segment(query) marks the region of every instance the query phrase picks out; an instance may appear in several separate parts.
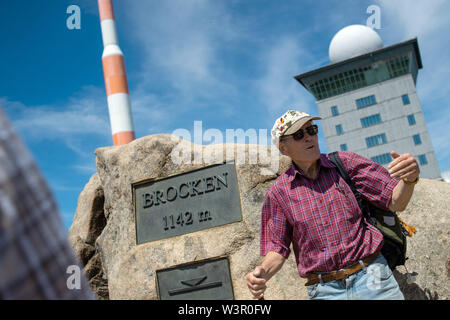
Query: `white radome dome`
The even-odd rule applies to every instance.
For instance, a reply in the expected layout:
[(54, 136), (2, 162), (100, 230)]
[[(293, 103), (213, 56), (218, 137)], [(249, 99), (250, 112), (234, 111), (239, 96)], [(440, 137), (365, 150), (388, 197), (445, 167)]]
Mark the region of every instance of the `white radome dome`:
[(357, 56), (374, 51), (383, 47), (382, 41), (380, 37), (372, 28), (362, 25), (350, 25), (337, 32), (331, 41), (329, 48), (329, 56), (331, 63), (335, 63), (341, 61)]

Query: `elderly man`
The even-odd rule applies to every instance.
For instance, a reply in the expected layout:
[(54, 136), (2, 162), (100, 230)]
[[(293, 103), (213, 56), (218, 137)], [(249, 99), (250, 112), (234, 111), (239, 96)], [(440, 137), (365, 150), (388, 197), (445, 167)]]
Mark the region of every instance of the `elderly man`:
[[(263, 298), (267, 281), (280, 270), (290, 253), (290, 245), (292, 244), (300, 277), (308, 279), (307, 288), (309, 299), (405, 299), (384, 257), (380, 252), (383, 242), (383, 237), (380, 231), (365, 222), (357, 202), (350, 188), (339, 174), (335, 165), (331, 162), (326, 154), (321, 154), (318, 143), (318, 127), (312, 121), (321, 119), (299, 111), (289, 110), (275, 122), (271, 135), (280, 152), (292, 159), (292, 166), (275, 181), (268, 190), (262, 209), (260, 249), (263, 259), (262, 263), (246, 276), (246, 282), (254, 298)], [(388, 166), (389, 170), (363, 157), (351, 152), (339, 152), (340, 157), (358, 192), (375, 206), (397, 212), (405, 209), (412, 195), (414, 187), (419, 178), (419, 169), (416, 159), (409, 154), (398, 155), (394, 150), (391, 154), (394, 160)], [(343, 279), (335, 279), (338, 270), (344, 271), (347, 276)]]

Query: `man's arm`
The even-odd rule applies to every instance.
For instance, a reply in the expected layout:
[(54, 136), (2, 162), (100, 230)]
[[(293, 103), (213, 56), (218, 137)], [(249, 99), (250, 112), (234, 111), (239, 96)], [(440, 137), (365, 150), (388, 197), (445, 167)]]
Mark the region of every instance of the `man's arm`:
[(261, 213), (260, 246), (260, 255), (265, 257), (260, 266), (256, 267), (253, 271), (247, 274), (245, 278), (248, 286), (254, 298), (262, 299), (266, 287), (267, 281), (278, 271), (279, 271), (290, 253), (290, 246), (292, 239), (293, 228), (289, 222), (283, 208), (272, 193), (270, 188), (266, 194)]
[(389, 172), (392, 178), (400, 179), (400, 181), (393, 190), (391, 199), (389, 203), (389, 210), (396, 212), (400, 212), (405, 210), (410, 200), (414, 190), (414, 182), (418, 179), (420, 171), (416, 159), (412, 155), (408, 153), (400, 155), (392, 150), (391, 154), (394, 159), (388, 166)]
[(286, 259), (281, 255), (270, 250), (264, 258), (260, 266), (258, 266), (251, 272), (247, 274), (246, 279), (247, 284), (251, 292), (255, 299), (260, 299), (263, 297), (266, 286), (267, 281), (281, 269)]

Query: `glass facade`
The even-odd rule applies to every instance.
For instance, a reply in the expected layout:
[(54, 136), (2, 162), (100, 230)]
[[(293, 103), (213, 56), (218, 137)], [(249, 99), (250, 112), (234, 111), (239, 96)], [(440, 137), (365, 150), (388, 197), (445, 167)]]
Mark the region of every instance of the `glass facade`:
[(417, 123), (416, 122), (415, 119), (414, 114), (410, 114), (412, 115), (408, 115), (407, 117), (409, 125), (413, 125)]
[(314, 82), (308, 85), (310, 92), (314, 95), (317, 100), (320, 100), (340, 94), (361, 88), (406, 74), (410, 71), (411, 52), (382, 61), (365, 66), (342, 72)]
[(366, 138), (366, 144), (368, 148), (383, 144), (387, 143), (387, 139), (385, 133), (374, 136), (373, 136)]
[(364, 118), (359, 119), (361, 120), (361, 124), (363, 128), (365, 128), (382, 122), (380, 114), (374, 114), (376, 115), (372, 115)]
[(371, 158), (371, 160), (381, 165), (388, 164), (390, 162), (391, 162), (392, 157), (391, 157), (390, 153), (386, 153), (386, 154), (379, 155)]

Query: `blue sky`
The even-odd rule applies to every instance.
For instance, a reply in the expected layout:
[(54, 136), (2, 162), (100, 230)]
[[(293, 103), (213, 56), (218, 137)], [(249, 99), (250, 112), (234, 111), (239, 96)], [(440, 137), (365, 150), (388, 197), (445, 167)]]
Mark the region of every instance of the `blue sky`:
[[(171, 133), (180, 127), (193, 131), (194, 121), (202, 120), (203, 129), (216, 128), (225, 133), (226, 129), (270, 129), (275, 118), (292, 105), (312, 114), (317, 114), (314, 98), (294, 80), (293, 76), (329, 63), (328, 46), (335, 33), (349, 24), (365, 24), (369, 15), (365, 10), (372, 4), (381, 8), (381, 29), (377, 30), (386, 46), (417, 36), (424, 67), (419, 73), (417, 88), (441, 172), (450, 171), (450, 132), (447, 128), (450, 117), (450, 71), (447, 66), (450, 49), (450, 2), (442, 0), (391, 1), (225, 0), (114, 0), (120, 46), (125, 56), (136, 137), (159, 133)], [(71, 224), (79, 195), (92, 174), (96, 172), (94, 150), (99, 147), (112, 145), (101, 61), (102, 43), (96, 0), (3, 0), (0, 4), (0, 38), (2, 42), (0, 84), (0, 105), (33, 155), (54, 194), (67, 230)], [(81, 10), (81, 30), (69, 30), (66, 26), (68, 5), (78, 5)], [(327, 152), (323, 137), (319, 135), (322, 152)]]

